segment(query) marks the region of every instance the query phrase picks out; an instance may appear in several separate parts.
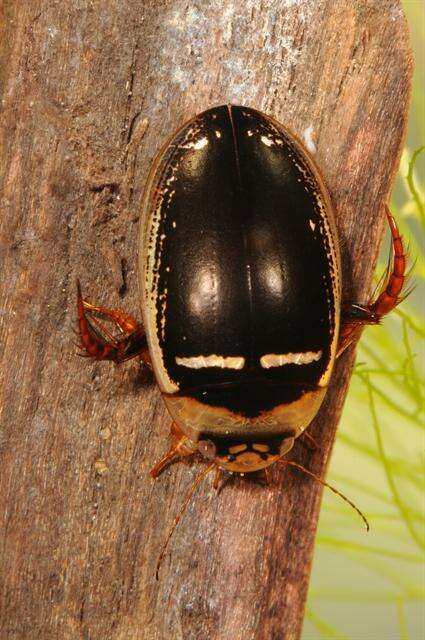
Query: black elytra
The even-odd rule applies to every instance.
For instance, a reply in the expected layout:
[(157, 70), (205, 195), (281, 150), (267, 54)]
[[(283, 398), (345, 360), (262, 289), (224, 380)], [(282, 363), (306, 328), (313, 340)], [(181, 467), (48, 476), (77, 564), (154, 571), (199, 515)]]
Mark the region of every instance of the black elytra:
[(290, 404), (308, 391), (327, 384), (333, 364), (338, 336), (340, 296), (338, 248), (329, 198), (314, 163), (294, 136), (268, 116), (247, 107), (225, 105), (210, 109), (195, 117), (180, 129), (164, 148), (151, 174), (145, 198), (145, 220), (142, 233), (142, 267), (143, 313), (152, 360), (159, 385), (166, 394), (194, 398), (201, 404), (224, 408), (240, 416), (257, 417), (279, 405)]

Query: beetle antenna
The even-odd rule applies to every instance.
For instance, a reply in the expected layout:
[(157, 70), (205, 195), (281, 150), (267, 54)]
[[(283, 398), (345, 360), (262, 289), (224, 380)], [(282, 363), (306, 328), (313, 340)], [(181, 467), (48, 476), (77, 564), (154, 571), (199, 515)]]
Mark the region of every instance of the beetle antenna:
[(195, 492), (198, 487), (215, 465), (214, 460), (200, 473), (198, 475), (195, 479), (186, 495), (186, 496), (180, 510), (175, 519), (162, 546), (161, 551), (156, 566), (156, 571), (155, 575), (157, 581), (159, 578), (159, 570), (169, 542), (177, 526), (189, 503)]
[(334, 493), (340, 497), (352, 507), (357, 513), (363, 521), (368, 532), (370, 528), (369, 523), (366, 517), (354, 503), (348, 498), (333, 486), (323, 480), (318, 476), (301, 465), (295, 462), (282, 459), (279, 459), (278, 462), (283, 465), (288, 465), (296, 468), (302, 471), (307, 475), (314, 479), (315, 481), (328, 488)]

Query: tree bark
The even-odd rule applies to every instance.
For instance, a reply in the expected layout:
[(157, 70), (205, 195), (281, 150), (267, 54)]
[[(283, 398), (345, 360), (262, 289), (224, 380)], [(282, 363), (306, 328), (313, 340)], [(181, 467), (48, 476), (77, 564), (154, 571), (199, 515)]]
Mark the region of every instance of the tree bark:
[[(288, 640), (300, 637), (322, 489), (295, 470), (275, 471), (271, 489), (244, 478), (231, 479), (216, 496), (208, 480), (195, 495), (170, 544), (158, 581), (154, 577), (159, 548), (200, 465), (175, 464), (154, 484), (147, 472), (167, 446), (170, 420), (157, 389), (134, 362), (119, 368), (78, 359), (74, 349), (75, 279), (81, 277), (87, 297), (107, 306), (122, 306), (140, 318), (136, 268), (137, 226), (145, 178), (156, 151), (179, 124), (209, 106), (229, 102), (251, 106), (275, 117), (307, 143), (320, 166), (336, 209), (343, 261), (344, 299), (366, 301), (383, 228), (383, 204), (387, 201), (404, 137), (412, 66), (406, 24), (398, 0), (222, 0), (218, 1), (116, 0), (4, 0), (0, 9), (1, 167), (1, 428), (0, 432), (2, 533), (0, 631), (1, 639), (167, 640), (176, 639)], [(353, 357), (351, 350), (338, 363), (327, 399), (310, 431), (321, 447), (313, 453), (297, 443), (292, 458), (324, 477), (350, 376)]]

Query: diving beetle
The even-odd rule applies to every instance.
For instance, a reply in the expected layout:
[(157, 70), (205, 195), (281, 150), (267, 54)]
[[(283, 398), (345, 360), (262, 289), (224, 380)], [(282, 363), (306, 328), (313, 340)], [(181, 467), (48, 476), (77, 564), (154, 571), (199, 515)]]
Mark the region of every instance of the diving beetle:
[[(81, 345), (88, 357), (119, 363), (138, 356), (153, 371), (173, 421), (171, 448), (150, 472), (155, 478), (170, 461), (200, 452), (210, 463), (207, 468), (242, 474), (264, 470), (284, 457), (315, 417), (326, 393), (337, 356), (359, 335), (365, 325), (376, 324), (401, 301), (406, 263), (402, 240), (392, 215), (386, 210), (392, 238), (392, 254), (387, 277), (376, 297), (367, 304), (342, 304), (340, 254), (331, 200), (314, 160), (296, 137), (271, 117), (246, 106), (222, 105), (201, 113), (179, 128), (158, 154), (150, 173), (144, 195), (139, 250), (139, 263), (142, 324), (122, 311), (96, 306), (83, 299), (78, 284), (78, 320)], [(121, 335), (112, 335), (100, 320), (112, 321)]]

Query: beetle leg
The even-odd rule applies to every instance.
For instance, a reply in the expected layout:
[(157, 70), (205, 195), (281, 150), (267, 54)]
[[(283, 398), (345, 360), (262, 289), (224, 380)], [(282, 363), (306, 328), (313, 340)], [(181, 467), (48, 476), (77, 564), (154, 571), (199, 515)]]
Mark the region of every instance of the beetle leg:
[(160, 460), (153, 467), (150, 472), (151, 475), (155, 480), (162, 472), (173, 460), (180, 459), (193, 455), (196, 451), (191, 440), (185, 435), (183, 433), (174, 421), (171, 426), (172, 445)]
[(104, 317), (114, 323), (118, 328), (122, 334), (127, 335), (133, 332), (137, 328), (138, 324), (136, 320), (130, 315), (119, 309), (110, 309), (100, 306), (96, 306), (83, 299), (84, 310), (87, 311), (96, 313)]
[[(94, 327), (98, 329), (98, 333), (107, 341), (114, 344), (118, 341), (109, 330), (95, 317), (90, 315), (90, 321), (89, 319), (90, 324), (96, 326)], [(86, 314), (85, 313), (87, 319), (87, 312)], [(78, 336), (78, 331), (77, 334)]]
[[(131, 316), (116, 310), (109, 310), (102, 307), (97, 307), (83, 300), (79, 281), (77, 281), (77, 311), (79, 334), (81, 345), (87, 356), (97, 360), (109, 360), (119, 364), (134, 357), (139, 356), (146, 365), (150, 366), (150, 360), (144, 328), (142, 324), (138, 324)], [(91, 314), (95, 311), (117, 325), (123, 335), (123, 338), (116, 338)]]
[(342, 308), (342, 319), (338, 350), (338, 356), (353, 342), (358, 338), (363, 328), (367, 325), (379, 324), (382, 318), (393, 310), (404, 298), (402, 294), (406, 278), (406, 265), (407, 261), (402, 238), (400, 234), (396, 223), (387, 206), (386, 213), (392, 239), (392, 250), (387, 269), (388, 274), (383, 283), (375, 299), (373, 299), (366, 305), (351, 304)]

